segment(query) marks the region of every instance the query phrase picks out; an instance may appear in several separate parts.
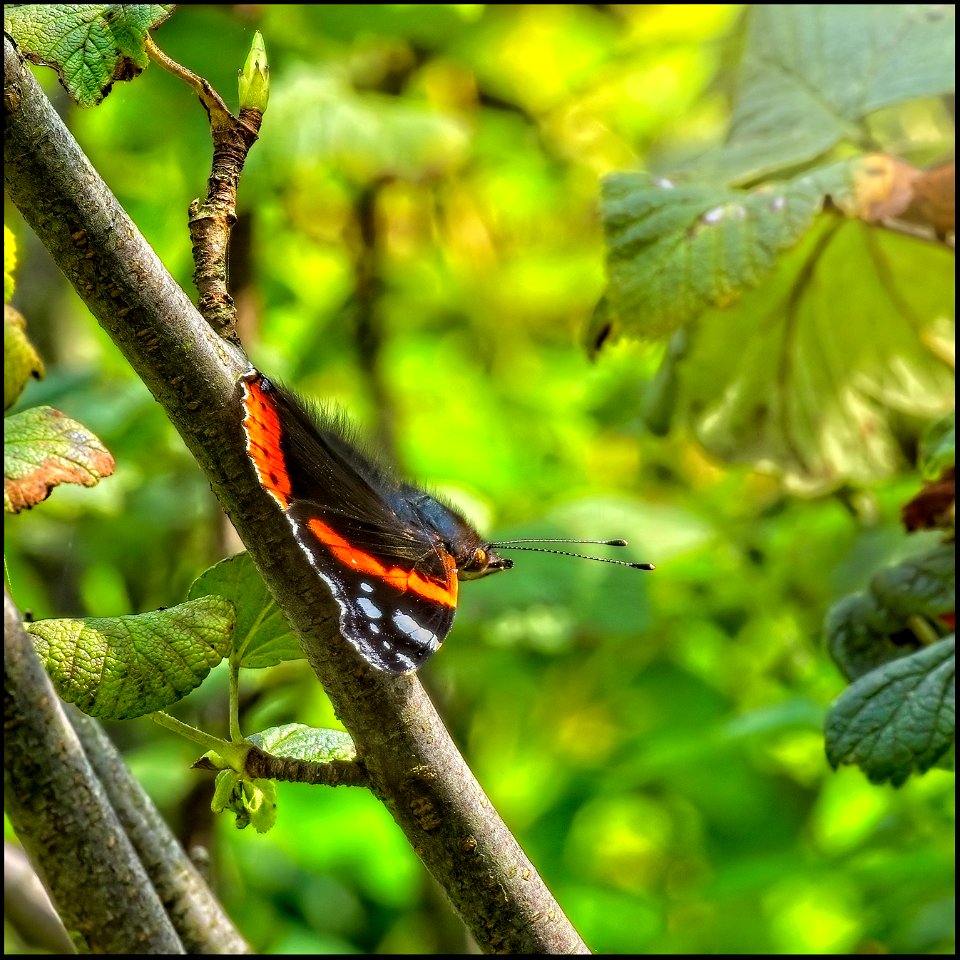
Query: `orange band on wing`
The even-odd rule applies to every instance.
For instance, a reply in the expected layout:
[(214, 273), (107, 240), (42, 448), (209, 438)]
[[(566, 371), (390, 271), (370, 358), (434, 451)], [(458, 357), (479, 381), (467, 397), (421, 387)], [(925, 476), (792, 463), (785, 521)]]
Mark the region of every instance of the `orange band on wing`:
[(455, 562), (452, 556), (445, 553), (443, 558), (449, 578), (447, 584), (424, 576), (415, 571), (408, 571), (398, 567), (388, 567), (374, 557), (354, 547), (334, 530), (318, 519), (310, 519), (307, 524), (312, 533), (327, 547), (336, 559), (355, 570), (385, 580), (400, 591), (411, 591), (427, 599), (453, 608), (457, 606), (458, 582), (455, 571)]
[(281, 445), (282, 428), (274, 400), (262, 389), (262, 376), (254, 373), (250, 379), (243, 378), (244, 394), (242, 399), (245, 414), (242, 424), (247, 440), (246, 449), (258, 475), (261, 484), (273, 497), (283, 510), (290, 504), (292, 489)]

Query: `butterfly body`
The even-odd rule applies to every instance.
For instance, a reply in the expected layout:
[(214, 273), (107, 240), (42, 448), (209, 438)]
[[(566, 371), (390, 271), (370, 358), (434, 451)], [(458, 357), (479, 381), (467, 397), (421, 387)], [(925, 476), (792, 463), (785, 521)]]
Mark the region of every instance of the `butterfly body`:
[(376, 668), (395, 674), (416, 670), (441, 645), (452, 624), (457, 605), (459, 580), (479, 578), (512, 567), (457, 511), (397, 477), (358, 448), (343, 419), (307, 409), (297, 398), (253, 369), (241, 377), (244, 432), (247, 452), (259, 481), (286, 516), (296, 540), (320, 578), (328, 585), (340, 609), (340, 632)]

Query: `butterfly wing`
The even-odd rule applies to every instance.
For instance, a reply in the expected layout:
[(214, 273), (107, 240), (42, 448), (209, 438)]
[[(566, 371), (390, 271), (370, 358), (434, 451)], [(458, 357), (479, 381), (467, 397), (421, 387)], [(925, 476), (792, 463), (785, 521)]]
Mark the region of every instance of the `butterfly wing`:
[[(405, 673), (416, 669), (438, 649), (451, 628), (456, 608), (458, 581), (453, 556), (440, 549), (447, 568), (441, 577), (425, 563), (412, 568), (407, 560), (395, 563), (381, 552), (375, 553), (359, 544), (366, 538), (347, 539), (309, 501), (296, 501), (285, 511), (297, 539), (317, 573), (328, 585), (340, 608), (340, 631), (373, 666), (392, 673)], [(438, 554), (432, 550), (427, 556), (434, 559)], [(371, 539), (377, 535), (377, 530), (370, 530)]]
[(292, 397), (254, 370), (242, 377), (245, 433), (248, 453), (260, 481), (286, 515), (296, 539), (320, 577), (328, 584), (339, 606), (341, 632), (373, 666), (391, 673), (414, 671), (439, 647), (452, 625), (457, 601), (457, 562), (410, 501), (405, 487), (353, 447), (338, 423), (313, 417)]

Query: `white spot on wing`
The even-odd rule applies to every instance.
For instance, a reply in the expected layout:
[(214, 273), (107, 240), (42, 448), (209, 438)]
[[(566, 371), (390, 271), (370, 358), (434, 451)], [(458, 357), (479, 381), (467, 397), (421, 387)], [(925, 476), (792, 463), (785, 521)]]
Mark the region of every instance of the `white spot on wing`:
[(381, 618), (383, 614), (381, 610), (367, 597), (362, 597), (356, 603), (362, 611), (369, 619), (374, 620)]
[[(371, 610), (376, 611), (376, 616), (383, 616), (382, 612), (366, 597), (361, 598), (351, 605), (343, 597), (343, 584), (326, 572), (317, 562), (311, 551), (306, 548), (301, 538), (297, 540), (318, 576), (327, 584), (340, 610), (339, 621), (342, 635), (357, 648), (368, 661), (378, 666), (376, 662), (352, 634), (349, 627), (350, 610), (359, 605), (368, 618), (372, 616)], [(415, 643), (427, 646), (431, 653), (440, 647), (434, 634), (421, 626), (410, 616), (397, 611), (392, 616), (393, 624)], [(377, 638), (387, 660), (391, 659), (402, 668), (401, 672), (410, 672), (416, 668), (414, 661), (396, 648), (389, 636)], [(382, 633), (381, 628), (372, 622), (367, 622), (365, 628), (373, 637)], [(286, 517), (295, 534), (300, 534), (299, 524), (284, 510)], [(360, 588), (367, 593), (374, 593), (374, 588), (365, 581), (360, 581)], [(364, 603), (369, 604), (367, 608), (362, 607)]]
[(399, 611), (395, 611), (392, 616), (393, 624), (415, 643), (426, 647), (432, 651), (440, 648), (436, 636), (432, 631), (421, 626), (412, 617)]

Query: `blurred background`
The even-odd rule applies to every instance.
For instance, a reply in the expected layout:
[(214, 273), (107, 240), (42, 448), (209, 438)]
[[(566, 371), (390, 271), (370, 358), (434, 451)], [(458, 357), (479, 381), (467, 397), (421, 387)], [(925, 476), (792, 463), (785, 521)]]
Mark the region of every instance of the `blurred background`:
[[(664, 344), (619, 343), (591, 362), (581, 335), (605, 286), (599, 178), (618, 169), (672, 170), (722, 140), (728, 123), (742, 12), (740, 5), (331, 5), (182, 6), (154, 35), (163, 51), (209, 80), (236, 110), (236, 78), (256, 28), (263, 32), (271, 69), (271, 104), (242, 181), (230, 272), (247, 353), (259, 368), (305, 393), (343, 405), (367, 437), (409, 476), (455, 501), (490, 537), (626, 537), (630, 559), (657, 563), (652, 573), (521, 553), (512, 573), (465, 586), (452, 636), (420, 675), (481, 784), (592, 950), (612, 953), (953, 952), (953, 776), (938, 769), (897, 789), (871, 786), (857, 769), (830, 770), (823, 754), (822, 718), (845, 684), (821, 646), (825, 610), (906, 550), (897, 511), (920, 486), (910, 470), (873, 488), (799, 499), (771, 476), (714, 462), (683, 432), (650, 436), (640, 413)], [(49, 371), (20, 404), (50, 403), (94, 430), (116, 457), (117, 473), (93, 489), (59, 487), (41, 508), (5, 521), (7, 573), (19, 606), (39, 617), (134, 613), (182, 602), (193, 579), (237, 546), (203, 478), (158, 407), (8, 205), (21, 256), (16, 300)], [(211, 776), (188, 769), (195, 749), (143, 719), (108, 729), (187, 847), (207, 846), (213, 884), (243, 933), (261, 953), (459, 952), (469, 948), (461, 926), (383, 807), (363, 791), (280, 784), (278, 826), (263, 837), (210, 814)], [(49, 71), (37, 71), (86, 153), (179, 282), (193, 293), (187, 205), (204, 192), (210, 153), (205, 113), (187, 88), (154, 66), (89, 111), (71, 107)], [(322, 688), (302, 660), (242, 677), (244, 732), (290, 721), (338, 727)], [(219, 669), (175, 713), (220, 735), (226, 732), (226, 674)]]

